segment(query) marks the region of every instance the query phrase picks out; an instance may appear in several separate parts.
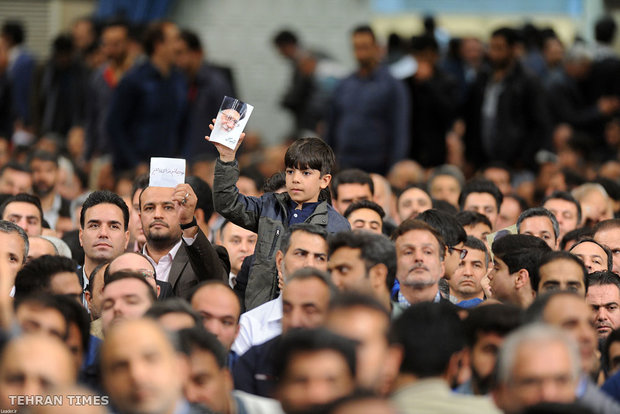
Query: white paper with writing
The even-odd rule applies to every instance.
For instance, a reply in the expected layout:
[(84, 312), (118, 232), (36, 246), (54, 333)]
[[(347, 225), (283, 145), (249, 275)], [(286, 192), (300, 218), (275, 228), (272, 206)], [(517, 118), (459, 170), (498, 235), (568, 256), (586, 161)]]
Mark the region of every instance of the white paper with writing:
[(185, 182), (186, 159), (158, 157), (152, 157), (150, 164), (150, 175), (149, 186), (156, 187), (174, 187)]

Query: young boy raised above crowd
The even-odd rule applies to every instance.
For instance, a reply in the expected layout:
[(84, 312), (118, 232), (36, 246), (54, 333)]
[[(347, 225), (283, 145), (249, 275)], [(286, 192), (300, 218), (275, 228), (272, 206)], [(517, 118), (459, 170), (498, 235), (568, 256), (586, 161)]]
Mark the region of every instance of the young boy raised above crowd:
[(335, 162), (335, 157), (331, 148), (321, 138), (305, 138), (295, 141), (288, 149), (285, 155), (285, 164), (286, 192), (280, 194), (266, 193), (259, 198), (246, 196), (240, 193), (235, 184), (239, 175), (239, 170), (235, 155), (243, 139), (243, 134), (234, 150), (213, 142), (220, 155), (215, 167), (214, 184), (214, 203), (217, 212), (232, 222), (258, 234), (253, 267), (251, 269), (245, 296), (246, 310), (251, 309), (276, 297), (278, 284), (275, 256), (280, 246), (280, 241), (285, 229), (290, 225), (303, 222), (324, 226), (329, 233), (350, 230), (349, 223), (327, 201), (326, 193), (331, 179), (331, 172)]

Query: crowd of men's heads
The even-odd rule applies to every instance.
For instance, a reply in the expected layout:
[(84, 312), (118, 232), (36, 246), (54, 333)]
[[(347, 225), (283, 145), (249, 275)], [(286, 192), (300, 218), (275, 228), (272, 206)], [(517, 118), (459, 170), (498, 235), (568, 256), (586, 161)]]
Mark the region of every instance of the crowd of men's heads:
[[(268, 360), (273, 369), (273, 394), (287, 414), (319, 409), (331, 412), (355, 403), (390, 412), (386, 402), (419, 381), (443, 381), (446, 387), (479, 396), (491, 396), (497, 408), (511, 414), (540, 403), (572, 404), (580, 398), (578, 389), (588, 378), (610, 378), (620, 370), (620, 219), (613, 218), (620, 210), (602, 183), (584, 182), (570, 186), (570, 174), (558, 170), (565, 185), (560, 191), (541, 170), (535, 191), (504, 164), (491, 164), (467, 176), (455, 165), (444, 165), (424, 171), (410, 159), (394, 166), (388, 177), (348, 168), (333, 174), (327, 197), (335, 210), (347, 219), (352, 230), (331, 234), (322, 225), (302, 223), (285, 226), (274, 258), (278, 276), (272, 287), (281, 301), (281, 336)], [(239, 356), (232, 350), (241, 330), (244, 305), (237, 280), (247, 273), (257, 243), (276, 247), (275, 240), (260, 240), (257, 234), (215, 214), (210, 184), (193, 175), (185, 183), (197, 199), (194, 215), (198, 227), (226, 252), (230, 279), (195, 282), (188, 297), (172, 297), (160, 273), (168, 270), (145, 253), (156, 250), (164, 258), (186, 240), (174, 188), (148, 186), (148, 176), (131, 177), (131, 188), (124, 193), (100, 189), (75, 198), (67, 212), (56, 206), (62, 160), (54, 153), (38, 149), (20, 162), (11, 159), (0, 170), (0, 304), (0, 408), (15, 407), (14, 396), (79, 394), (78, 382), (107, 397), (119, 413), (171, 413), (187, 401), (223, 413), (235, 413), (237, 395), (231, 369)], [(174, 57), (182, 69), (195, 75), (203, 55), (198, 37), (167, 23), (146, 31), (145, 53)], [(101, 32), (101, 43), (110, 60), (124, 60), (128, 27), (112, 23)], [(362, 66), (373, 66), (378, 55), (376, 38), (368, 26), (354, 31), (355, 56)], [(512, 45), (512, 32), (498, 32), (492, 37), (491, 62), (500, 65), (507, 58), (497, 37)], [(284, 31), (275, 40), (283, 55), (292, 58), (297, 38)], [(260, 197), (261, 189), (246, 173), (237, 186)], [(286, 178), (275, 176), (265, 184), (275, 191), (285, 186)], [(179, 34), (184, 47), (177, 56), (172, 42)]]

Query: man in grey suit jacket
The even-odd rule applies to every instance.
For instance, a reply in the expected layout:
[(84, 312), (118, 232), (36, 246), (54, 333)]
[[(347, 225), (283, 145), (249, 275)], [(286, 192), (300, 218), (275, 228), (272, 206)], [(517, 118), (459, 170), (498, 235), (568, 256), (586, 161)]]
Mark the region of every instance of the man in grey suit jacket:
[(175, 188), (159, 187), (148, 187), (140, 194), (140, 216), (146, 240), (143, 252), (156, 268), (157, 279), (170, 283), (174, 295), (188, 299), (196, 285), (201, 281), (213, 279), (227, 280), (228, 273), (217, 252), (197, 225), (194, 213), (197, 202), (197, 197), (190, 184), (179, 184)]

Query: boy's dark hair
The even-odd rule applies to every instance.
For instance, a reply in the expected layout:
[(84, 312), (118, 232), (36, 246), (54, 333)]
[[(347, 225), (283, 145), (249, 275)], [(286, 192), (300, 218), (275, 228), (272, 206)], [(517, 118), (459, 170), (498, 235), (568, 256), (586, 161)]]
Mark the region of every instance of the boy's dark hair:
[(498, 213), (503, 200), (503, 196), (498, 188), (492, 181), (484, 179), (475, 179), (465, 184), (462, 190), (458, 200), (460, 209), (463, 211), (467, 197), (472, 193), (487, 193), (491, 195), (495, 199), (496, 205), (496, 210)]
[(11, 43), (9, 46), (15, 45), (19, 45), (23, 43), (25, 39), (25, 33), (24, 26), (22, 22), (17, 20), (8, 20), (3, 23), (1, 31), (1, 35), (5, 38)]
[(559, 234), (559, 224), (555, 216), (550, 211), (543, 207), (534, 207), (526, 210), (520, 214), (517, 220), (517, 231), (520, 232), (521, 225), (524, 220), (533, 217), (546, 217), (550, 220), (554, 232), (554, 236), (557, 241)]
[(594, 28), (595, 36), (596, 41), (606, 44), (612, 44), (615, 37), (617, 26), (613, 17), (608, 15), (600, 18), (596, 23)]
[(560, 249), (565, 250), (569, 242), (573, 241), (578, 242), (585, 239), (590, 239), (593, 237), (594, 231), (591, 227), (580, 227), (566, 233), (563, 237), (560, 243)]
[(35, 150), (30, 156), (28, 160), (28, 166), (35, 160), (43, 161), (48, 162), (53, 162), (57, 168), (58, 166), (59, 159), (58, 155), (44, 150)]
[(267, 193), (270, 192), (272, 193), (286, 186), (286, 181), (284, 172), (279, 172), (275, 173), (264, 181), (263, 192)]
[(281, 241), (279, 250), (286, 254), (286, 253), (290, 247), (290, 242), (292, 234), (297, 231), (303, 231), (312, 234), (317, 235), (321, 237), (327, 241), (328, 234), (325, 228), (316, 224), (304, 223), (298, 223), (288, 227), (288, 228), (284, 233)]
[(615, 286), (618, 290), (620, 295), (620, 278), (614, 273), (610, 271), (598, 271), (592, 273), (588, 275), (588, 287), (596, 286), (611, 285)]
[(213, 197), (212, 190), (208, 183), (196, 176), (187, 176), (185, 182), (191, 186), (195, 193), (197, 197), (197, 202), (196, 209), (200, 208), (204, 213), (204, 218), (206, 222), (213, 214), (215, 210), (213, 202)]
[(385, 217), (385, 213), (382, 207), (376, 203), (372, 201), (368, 200), (361, 200), (354, 202), (348, 206), (343, 215), (346, 219), (355, 211), (361, 209), (369, 209), (375, 211), (382, 219)]
[(144, 316), (150, 317), (156, 320), (165, 315), (171, 313), (182, 313), (191, 317), (196, 325), (200, 324), (202, 320), (201, 316), (194, 310), (192, 308), (188, 302), (182, 298), (178, 297), (171, 297), (162, 301), (158, 301), (151, 306)]
[(278, 32), (273, 38), (273, 43), (278, 47), (289, 45), (298, 45), (298, 39), (296, 35), (291, 31), (287, 29), (285, 29)]
[(484, 242), (477, 238), (472, 236), (467, 236), (467, 237), (464, 243), (464, 247), (468, 250), (472, 249), (480, 251), (485, 254), (485, 267), (488, 267), (490, 260), (490, 255), (488, 251)]
[(544, 198), (540, 206), (544, 206), (545, 203), (550, 200), (559, 199), (573, 203), (576, 207), (577, 215), (577, 223), (581, 223), (582, 213), (580, 204), (572, 195), (572, 194), (566, 191), (555, 191), (550, 195)]
[(356, 357), (355, 344), (352, 340), (345, 338), (323, 328), (317, 328), (315, 329), (297, 329), (283, 335), (277, 346), (277, 350), (274, 354), (274, 374), (279, 384), (285, 380), (288, 367), (293, 358), (299, 354), (303, 354), (322, 351), (334, 351), (341, 355), (347, 364), (351, 378), (355, 378), (356, 372)]
[(607, 256), (607, 270), (611, 272), (613, 268), (613, 255), (610, 249), (606, 246), (602, 244), (591, 238), (583, 238), (575, 243), (570, 249), (569, 251), (572, 252), (575, 247), (583, 243), (589, 242), (597, 245), (604, 251)]
[(35, 206), (39, 212), (40, 216), (40, 219), (43, 219), (43, 212), (40, 200), (39, 198), (33, 195), (25, 193), (20, 193), (10, 197), (5, 200), (0, 206), (0, 217), (3, 217), (5, 209), (10, 203), (17, 202), (22, 202), (31, 204)]
[(83, 306), (76, 302), (76, 300), (65, 295), (54, 295), (58, 303), (58, 307), (65, 318), (67, 322), (68, 332), (72, 322), (78, 327), (80, 334), (80, 338), (83, 350), (84, 356), (88, 354), (90, 339), (90, 315)]
[(148, 292), (148, 296), (151, 301), (151, 305), (157, 301), (157, 295), (155, 291), (151, 285), (147, 282), (142, 274), (138, 272), (121, 270), (122, 271), (117, 271), (108, 275), (104, 276), (104, 290), (111, 284), (120, 280), (131, 279), (139, 280), (146, 287)]
[(497, 29), (492, 32), (491, 37), (495, 37), (499, 36), (504, 38), (509, 46), (515, 46), (519, 41), (519, 37), (518, 33), (515, 29), (508, 27), (502, 27)]
[(319, 170), (321, 175), (330, 174), (335, 164), (335, 156), (331, 147), (320, 138), (313, 137), (297, 139), (287, 150), (285, 156), (285, 168), (312, 169)]
[(610, 359), (610, 355), (609, 353), (611, 346), (614, 342), (620, 342), (620, 329), (615, 329), (610, 333), (606, 339), (604, 346), (603, 352), (602, 359), (607, 362), (607, 368), (606, 366), (607, 371), (610, 371), (614, 361)]
[(382, 235), (365, 231), (344, 231), (330, 236), (329, 240), (329, 256), (342, 247), (347, 247), (353, 249), (359, 249), (360, 253), (360, 258), (364, 261), (366, 271), (378, 264), (383, 264), (387, 267), (386, 284), (388, 291), (391, 290), (394, 283), (396, 272), (396, 251), (393, 243), (386, 237)]
[(332, 194), (334, 199), (338, 200), (338, 186), (342, 184), (355, 184), (368, 185), (370, 189), (370, 193), (374, 195), (374, 184), (370, 175), (366, 172), (360, 169), (347, 169), (341, 171), (334, 176), (331, 183)]
[(195, 52), (202, 52), (203, 48), (200, 40), (196, 33), (189, 30), (185, 29), (182, 30), (180, 35), (181, 39), (187, 46), (190, 51)]
[(117, 206), (122, 211), (124, 223), (123, 222), (124, 231), (127, 231), (129, 219), (129, 210), (123, 199), (118, 195), (110, 191), (104, 190), (98, 190), (90, 194), (83, 204), (80, 216), (80, 224), (82, 229), (84, 229), (86, 211), (90, 208), (100, 204), (112, 204)]
[(443, 303), (434, 303), (426, 302), (413, 305), (402, 313), (393, 323), (390, 336), (393, 343), (397, 343), (403, 347), (404, 353), (400, 368), (400, 373), (412, 374), (419, 378), (438, 377), (445, 373), (452, 355), (465, 347), (465, 337), (461, 320), (453, 307)]
[(360, 34), (369, 34), (372, 38), (374, 42), (376, 42), (376, 38), (375, 34), (373, 30), (369, 25), (365, 24), (363, 25), (359, 25), (355, 27), (352, 31), (352, 36)]
[(459, 223), (454, 216), (439, 210), (434, 209), (430, 209), (416, 215), (416, 219), (427, 223), (439, 232), (448, 247), (452, 247), (455, 246), (461, 242), (465, 242), (467, 238), (467, 234), (463, 228)]
[(442, 261), (445, 257), (446, 249), (446, 244), (441, 234), (433, 227), (429, 224), (423, 221), (416, 219), (407, 219), (400, 224), (395, 230), (392, 234), (391, 239), (395, 242), (397, 238), (410, 231), (418, 230), (427, 231), (433, 235), (437, 241), (439, 246), (439, 253)]
[(189, 356), (194, 349), (208, 352), (212, 354), (217, 364), (218, 368), (222, 369), (227, 367), (226, 363), (228, 355), (227, 351), (214, 334), (207, 331), (201, 324), (194, 327), (180, 330), (178, 333), (182, 348)]
[(478, 307), (471, 309), (467, 317), (464, 321), (464, 328), (468, 347), (473, 347), (478, 340), (479, 333), (495, 333), (502, 336), (506, 336), (511, 332), (521, 326), (523, 322), (523, 313), (521, 309), (515, 305), (503, 304), (497, 303)]
[(550, 251), (543, 254), (540, 260), (538, 268), (540, 273), (540, 268), (549, 263), (559, 260), (566, 260), (571, 261), (578, 265), (582, 271), (583, 275), (583, 280), (586, 292), (588, 288), (589, 284), (588, 277), (588, 273), (586, 268), (584, 264), (578, 257), (573, 254), (569, 252), (560, 250), (561, 251)]
[(543, 240), (533, 236), (520, 234), (514, 235), (510, 234), (495, 241), (492, 246), (493, 255), (502, 260), (507, 266), (510, 274), (514, 273), (522, 269), (527, 270), (529, 275), (530, 283), (532, 290), (537, 291), (539, 282), (538, 267), (543, 254), (552, 250)]
[(17, 274), (15, 280), (15, 296), (16, 300), (33, 294), (37, 294), (46, 292), (49, 293), (51, 288), (51, 280), (53, 275), (63, 272), (70, 272), (75, 273), (77, 279), (82, 287), (82, 281), (77, 272), (78, 265), (74, 260), (61, 256), (44, 255), (29, 262), (22, 267)]
[(482, 224), (487, 225), (491, 230), (493, 227), (488, 217), (480, 213), (472, 211), (462, 211), (457, 213), (456, 218), (457, 222), (463, 227), (474, 226), (478, 224)]

